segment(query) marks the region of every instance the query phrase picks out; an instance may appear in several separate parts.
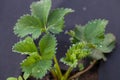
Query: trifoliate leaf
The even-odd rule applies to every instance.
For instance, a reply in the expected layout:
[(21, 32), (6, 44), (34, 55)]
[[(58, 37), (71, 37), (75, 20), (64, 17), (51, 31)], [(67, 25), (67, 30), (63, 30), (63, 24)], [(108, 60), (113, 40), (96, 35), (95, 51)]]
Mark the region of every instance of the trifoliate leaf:
[(28, 54), (29, 55), (33, 53), (37, 53), (37, 49), (34, 43), (32, 38), (28, 37), (26, 38), (24, 38), (26, 39), (17, 43), (13, 46), (13, 51), (16, 52), (23, 54)]
[(112, 34), (106, 34), (105, 36), (104, 32), (105, 34), (105, 28), (108, 22), (107, 20), (103, 20), (99, 19), (97, 20), (93, 20), (89, 22), (84, 26), (76, 26), (76, 27), (75, 29), (68, 32), (68, 33), (71, 37), (72, 44), (73, 43), (77, 43), (82, 41), (86, 41), (89, 45), (88, 44), (89, 48), (91, 48), (92, 51), (90, 56), (93, 58), (97, 59), (97, 60), (101, 59), (106, 60), (106, 58), (104, 54), (102, 53), (108, 53), (112, 51), (115, 46), (115, 36)]
[(16, 80), (18, 79), (14, 77), (11, 77), (7, 78), (7, 80)]
[(102, 40), (103, 42), (104, 36), (105, 28), (108, 22), (109, 21), (105, 20), (97, 19), (99, 20), (95, 20), (88, 22), (89, 23), (85, 25), (85, 31), (84, 29), (85, 38), (88, 42), (96, 44), (99, 44)]
[(90, 54), (90, 50), (91, 51), (87, 45), (87, 43), (85, 42), (81, 42), (79, 43), (73, 44), (68, 50), (66, 54), (66, 57), (61, 59), (62, 62), (72, 67), (76, 67), (78, 63), (78, 61), (86, 57)]
[(70, 9), (65, 8), (67, 9), (62, 8), (56, 9), (51, 12), (48, 18), (48, 25), (47, 23), (48, 27), (50, 27), (51, 30), (51, 27), (54, 28), (54, 32), (52, 33), (57, 33), (61, 32), (64, 26), (63, 23), (64, 25), (64, 20), (63, 20), (65, 15), (71, 12), (74, 12), (72, 11), (74, 10)]
[(45, 25), (46, 27), (47, 20), (49, 13), (49, 12), (51, 8), (51, 0), (39, 0), (41, 1), (34, 2), (32, 3), (31, 8), (31, 12), (33, 16), (38, 17), (41, 21), (44, 27)]
[(52, 59), (56, 52), (56, 45), (57, 45), (55, 36), (54, 36), (51, 34), (45, 34), (40, 41), (39, 44), (41, 56), (46, 59)]
[(104, 56), (103, 52), (99, 51), (101, 50), (94, 49), (91, 53), (90, 56), (94, 59), (98, 60), (103, 59), (105, 61), (106, 61), (106, 57)]
[(29, 15), (25, 15), (21, 17), (16, 24), (14, 28), (14, 33), (18, 35), (18, 36), (22, 38), (23, 37), (27, 36), (27, 35), (31, 34), (34, 39), (35, 37), (35, 39), (39, 37), (41, 33), (42, 27), (43, 27), (40, 20), (37, 18)]
[(37, 55), (32, 55), (30, 56), (21, 63), (22, 71), (27, 73), (30, 74), (32, 74), (30, 75), (36, 78), (42, 78), (44, 75), (45, 77), (45, 75), (49, 69), (50, 69), (52, 64), (52, 60), (42, 60), (40, 56), (36, 54)]
[(115, 46), (115, 36), (113, 34), (109, 33), (107, 34), (106, 34), (103, 42), (101, 42), (101, 43), (98, 47), (98, 49), (105, 53), (108, 53), (112, 51)]

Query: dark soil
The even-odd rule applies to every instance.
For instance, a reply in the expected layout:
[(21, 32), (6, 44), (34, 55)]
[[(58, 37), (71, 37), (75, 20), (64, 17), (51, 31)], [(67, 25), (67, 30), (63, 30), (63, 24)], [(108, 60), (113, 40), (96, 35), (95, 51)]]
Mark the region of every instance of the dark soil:
[[(96, 68), (93, 68), (93, 69), (87, 72), (80, 76), (78, 80), (98, 80), (98, 72)], [(51, 77), (50, 76), (52, 75), (47, 75), (42, 79), (40, 80), (53, 80), (55, 79), (50, 79)], [(31, 79), (27, 79), (30, 80), (37, 80), (33, 78), (29, 78)]]
[(98, 72), (96, 71), (92, 72), (94, 71), (89, 71), (84, 74), (82, 75), (81, 76), (78, 80), (98, 80)]

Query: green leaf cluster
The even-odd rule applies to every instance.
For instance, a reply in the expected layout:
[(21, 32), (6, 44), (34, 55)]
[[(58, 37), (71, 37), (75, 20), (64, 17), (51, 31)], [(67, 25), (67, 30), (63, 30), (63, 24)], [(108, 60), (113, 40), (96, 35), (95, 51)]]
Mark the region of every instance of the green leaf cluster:
[[(78, 66), (80, 69), (80, 71), (84, 70), (84, 66), (83, 64), (79, 64), (80, 61), (87, 57), (91, 57), (97, 60), (102, 59), (106, 60), (106, 58), (103, 53), (108, 53), (112, 51), (115, 46), (115, 37), (113, 34), (109, 33), (105, 34), (105, 28), (108, 22), (109, 21), (102, 19), (104, 20), (99, 19), (93, 20), (89, 22), (85, 25), (81, 26), (82, 25), (76, 25), (76, 27), (74, 30), (70, 30), (68, 33), (71, 37), (72, 46), (67, 50), (66, 57), (62, 58), (61, 61), (71, 67), (66, 71), (67, 72), (63, 75), (61, 71), (57, 60), (55, 56), (56, 51), (57, 41), (55, 35), (56, 34), (58, 34), (63, 31), (65, 21), (64, 20), (64, 16), (69, 13), (73, 12), (73, 10), (68, 8), (59, 8), (52, 10), (51, 9), (51, 0), (42, 0), (34, 2), (30, 5), (31, 13), (32, 14), (26, 14), (20, 17), (14, 27), (14, 32), (17, 36), (21, 38), (21, 40), (14, 45), (12, 49), (14, 53), (15, 52), (20, 53), (23, 55), (27, 55), (26, 59), (25, 59), (21, 62), (21, 66), (22, 70), (24, 73), (23, 77), (19, 76), (18, 78), (11, 77), (6, 80), (28, 80), (26, 79), (30, 76), (32, 76), (38, 79), (40, 78), (40, 79), (48, 73), (46, 72), (51, 70), (51, 71), (53, 75), (56, 79), (55, 80), (59, 79), (62, 80), (67, 80), (72, 69)], [(54, 65), (52, 68), (52, 58), (54, 61)], [(39, 41), (36, 43), (33, 41), (37, 39)]]
[(97, 59), (97, 60), (101, 59), (106, 60), (106, 58), (103, 53), (108, 53), (112, 51), (115, 46), (115, 36), (113, 34), (109, 33), (105, 34), (105, 30), (106, 26), (108, 23), (108, 21), (103, 19), (104, 20), (100, 19), (96, 19), (94, 20), (93, 20), (89, 22), (85, 25), (81, 26), (82, 25), (77, 25), (75, 29), (68, 32), (68, 33), (71, 37), (71, 39), (70, 39), (72, 43), (76, 43), (78, 42), (85, 41), (90, 44), (91, 44), (91, 49), (93, 49), (91, 53), (91, 57)]
[(16, 52), (23, 54), (25, 54), (29, 55), (21, 64), (22, 71), (27, 73), (37, 78), (41, 78), (46, 74), (48, 70), (50, 70), (52, 63), (52, 59), (55, 54), (56, 50), (56, 44), (57, 44), (55, 36), (54, 36), (50, 34), (46, 34), (46, 36), (45, 34), (39, 42), (39, 46), (37, 47), (34, 42), (32, 38), (30, 37), (25, 38), (24, 40), (17, 43), (13, 46), (13, 51)]
[(30, 35), (33, 37), (31, 38), (37, 39), (41, 34), (41, 33), (45, 32), (49, 32), (57, 34), (58, 33), (62, 32), (64, 27), (64, 16), (69, 13), (74, 11), (71, 9), (65, 8), (67, 9), (62, 8), (54, 9), (56, 10), (51, 10), (51, 0), (39, 0), (41, 1), (33, 2), (30, 7), (31, 11), (31, 14), (28, 14), (24, 15), (18, 19), (18, 20), (14, 28), (14, 32), (17, 36), (18, 34), (18, 37), (22, 38), (27, 36)]
[(73, 44), (68, 50), (66, 54), (66, 57), (61, 59), (62, 62), (72, 67), (76, 67), (78, 65), (78, 61), (79, 61), (83, 59), (89, 55), (90, 55), (91, 50), (90, 49), (88, 46), (89, 45), (85, 42), (78, 42), (80, 43)]
[[(52, 60), (55, 55), (56, 51), (56, 48), (57, 42), (55, 37), (54, 34), (57, 34), (63, 31), (64, 25), (64, 16), (69, 13), (74, 11), (71, 9), (65, 8), (67, 9), (62, 8), (58, 8), (58, 9), (51, 10), (51, 0), (41, 0), (39, 1), (34, 2), (30, 5), (31, 13), (32, 14), (26, 14), (20, 17), (17, 22), (15, 26), (14, 27), (14, 33), (19, 37), (23, 39), (23, 40), (20, 41), (13, 46), (13, 51), (19, 53), (23, 54), (28, 55), (27, 57), (21, 64), (22, 71), (36, 78), (42, 78), (47, 72), (47, 71), (51, 69), (52, 64)], [(34, 40), (40, 38), (38, 37), (42, 36), (38, 42), (35, 45)]]

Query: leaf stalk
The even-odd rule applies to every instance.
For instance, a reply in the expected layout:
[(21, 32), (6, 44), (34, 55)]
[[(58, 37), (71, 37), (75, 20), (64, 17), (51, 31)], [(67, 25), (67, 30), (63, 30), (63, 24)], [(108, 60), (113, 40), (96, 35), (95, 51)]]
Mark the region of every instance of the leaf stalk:
[(72, 80), (78, 77), (83, 74), (89, 70), (96, 64), (97, 60), (94, 60), (87, 68), (82, 71), (78, 72), (69, 78), (69, 80)]

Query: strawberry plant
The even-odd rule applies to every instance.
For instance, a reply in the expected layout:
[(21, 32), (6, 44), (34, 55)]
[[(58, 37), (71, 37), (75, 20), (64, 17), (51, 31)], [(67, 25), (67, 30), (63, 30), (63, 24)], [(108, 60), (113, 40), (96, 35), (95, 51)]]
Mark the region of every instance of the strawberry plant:
[[(23, 76), (19, 76), (18, 78), (10, 77), (6, 80), (26, 80), (31, 76), (35, 77), (37, 79), (42, 79), (48, 72), (49, 70), (53, 76), (54, 80), (71, 80), (75, 79), (81, 75), (82, 74), (89, 70), (94, 66), (97, 61), (103, 59), (105, 62), (107, 59), (104, 54), (107, 53), (111, 52), (115, 46), (115, 36), (111, 33), (109, 33), (105, 34), (105, 30), (106, 26), (108, 23), (108, 21), (103, 19), (96, 19), (89, 22), (85, 25), (76, 25), (75, 29), (68, 31), (67, 30), (67, 34), (71, 36), (70, 41), (71, 39), (71, 45), (70, 47), (65, 54), (66, 56), (61, 58), (60, 61), (69, 66), (68, 70), (64, 73), (63, 74), (61, 70), (56, 57), (57, 43), (56, 34), (60, 34), (60, 32), (63, 32), (65, 20), (64, 22), (64, 16), (69, 13), (74, 12), (74, 10), (67, 8), (59, 8), (52, 10), (51, 9), (51, 0), (39, 0), (41, 1), (33, 2), (30, 7), (31, 11), (31, 14), (26, 14), (20, 17), (14, 27), (14, 32), (20, 39), (20, 41), (14, 44), (13, 49), (12, 47), (13, 52), (20, 53), (23, 55), (27, 55), (26, 59), (25, 59), (20, 63), (22, 71), (23, 72), (24, 72)], [(87, 58), (87, 57), (91, 58), (91, 63), (88, 67), (84, 67), (84, 63), (78, 63), (81, 61), (85, 58)], [(79, 67), (80, 69), (78, 72), (73, 75), (70, 75), (70, 74), (74, 68)], [(36, 44), (35, 40), (37, 40)]]

